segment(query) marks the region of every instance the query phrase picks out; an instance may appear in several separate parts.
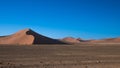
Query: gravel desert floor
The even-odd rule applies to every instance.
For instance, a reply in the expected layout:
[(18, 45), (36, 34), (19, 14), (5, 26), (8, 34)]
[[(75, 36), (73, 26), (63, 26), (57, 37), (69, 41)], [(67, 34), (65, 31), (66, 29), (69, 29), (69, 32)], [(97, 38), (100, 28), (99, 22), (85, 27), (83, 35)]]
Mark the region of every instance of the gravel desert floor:
[(98, 44), (80, 44), (78, 45), (41, 45), (25, 46), (5, 45), (7, 46), (1, 45), (0, 48), (0, 68), (120, 68), (120, 44)]

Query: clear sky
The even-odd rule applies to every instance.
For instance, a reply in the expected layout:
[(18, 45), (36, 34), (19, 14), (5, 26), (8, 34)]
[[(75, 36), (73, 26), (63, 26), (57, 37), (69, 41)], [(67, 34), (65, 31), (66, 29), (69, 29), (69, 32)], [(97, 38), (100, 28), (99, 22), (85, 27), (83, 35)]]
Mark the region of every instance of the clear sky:
[(39, 33), (46, 36), (54, 38), (62, 38), (67, 36), (78, 37), (85, 39), (97, 39), (113, 37), (120, 37), (120, 0), (0, 0), (0, 35), (8, 35), (16, 32), (17, 31), (22, 30), (20, 29), (30, 28)]

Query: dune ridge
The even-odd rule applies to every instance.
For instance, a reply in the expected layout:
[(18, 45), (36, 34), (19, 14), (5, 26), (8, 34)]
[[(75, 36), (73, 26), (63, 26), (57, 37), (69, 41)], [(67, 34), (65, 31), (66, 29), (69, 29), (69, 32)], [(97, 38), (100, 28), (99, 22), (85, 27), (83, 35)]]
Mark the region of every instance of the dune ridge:
[(0, 37), (0, 44), (14, 44), (17, 45), (15, 44), (20, 45), (26, 45), (39, 44), (64, 44), (64, 43), (58, 40), (46, 37), (37, 33), (30, 29), (23, 29), (25, 30), (21, 30), (17, 32), (14, 34), (7, 36)]
[(82, 43), (120, 43), (120, 38), (109, 38), (105, 39), (93, 40), (84, 40), (80, 38), (67, 37), (60, 40), (67, 42), (68, 43), (79, 43), (77, 44)]
[(42, 35), (37, 33), (37, 32), (34, 31), (30, 29), (23, 29), (25, 30), (21, 30), (11, 35), (5, 36), (0, 36), (0, 44), (6, 44), (10, 45), (8, 44), (21, 45), (25, 45), (40, 44), (73, 44), (76, 43), (74, 44), (85, 43), (120, 43), (120, 38), (112, 38), (97, 40), (84, 40), (80, 38), (66, 37), (62, 39), (53, 39)]

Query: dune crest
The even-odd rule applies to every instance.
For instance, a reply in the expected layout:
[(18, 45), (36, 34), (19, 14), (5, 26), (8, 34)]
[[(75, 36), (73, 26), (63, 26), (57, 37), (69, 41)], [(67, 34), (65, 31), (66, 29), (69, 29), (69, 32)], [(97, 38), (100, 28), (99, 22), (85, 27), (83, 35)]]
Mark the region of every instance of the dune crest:
[(78, 43), (76, 44), (83, 43), (120, 43), (120, 38), (112, 38), (97, 40), (83, 40), (80, 38), (67, 37), (62, 39), (58, 39), (60, 40), (50, 38), (37, 33), (30, 29), (23, 29), (25, 30), (21, 30), (11, 35), (5, 36), (0, 36), (0, 44), (6, 44), (11, 45), (9, 44), (18, 45), (25, 45), (40, 44), (71, 44), (74, 43), (72, 44), (76, 43), (74, 44)]
[(20, 45), (25, 45), (38, 44), (64, 44), (62, 42), (54, 39), (43, 36), (37, 33), (30, 29), (23, 29), (25, 30), (21, 30), (17, 32), (14, 34), (8, 36), (2, 37), (0, 37), (0, 44), (12, 44), (17, 45), (15, 44)]

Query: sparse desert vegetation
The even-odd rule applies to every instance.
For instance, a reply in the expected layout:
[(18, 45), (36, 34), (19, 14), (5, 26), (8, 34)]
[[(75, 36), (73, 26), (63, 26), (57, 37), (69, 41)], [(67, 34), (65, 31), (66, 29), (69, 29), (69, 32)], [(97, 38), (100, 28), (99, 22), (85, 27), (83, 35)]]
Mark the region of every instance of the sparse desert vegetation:
[(9, 46), (5, 46), (1, 45), (0, 48), (0, 68), (119, 68), (120, 66), (120, 45), (118, 44), (87, 44), (69, 45), (61, 45), (57, 44), (59, 45), (42, 45), (24, 46), (17, 46), (13, 45)]

